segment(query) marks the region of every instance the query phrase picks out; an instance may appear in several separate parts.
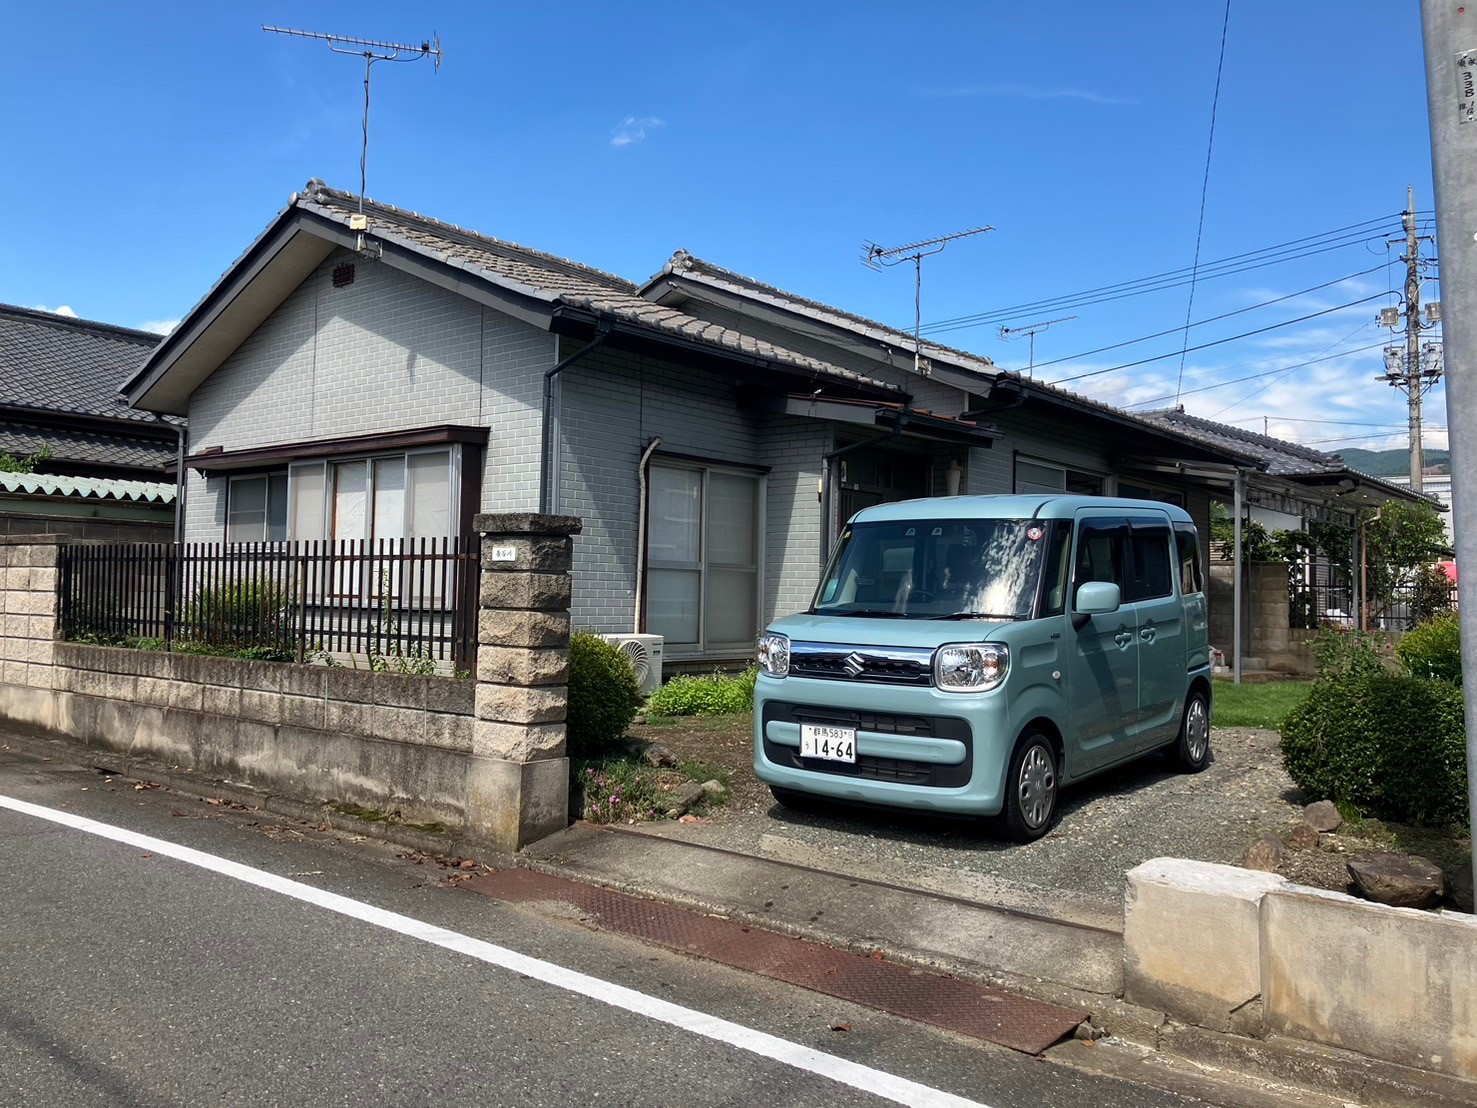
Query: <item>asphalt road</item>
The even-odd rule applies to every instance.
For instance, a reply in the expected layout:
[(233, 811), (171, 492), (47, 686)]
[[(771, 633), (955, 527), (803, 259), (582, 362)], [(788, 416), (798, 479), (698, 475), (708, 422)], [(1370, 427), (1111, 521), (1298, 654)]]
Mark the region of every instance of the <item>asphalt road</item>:
[[(378, 844), (223, 806), (5, 749), (0, 746), (0, 1103), (19, 1105), (355, 1105), (849, 1105), (978, 1103), (993, 1106), (1164, 1106), (1203, 1103), (994, 1048), (819, 995), (468, 894), (447, 881), (454, 872)], [(193, 865), (153, 842), (124, 842), (53, 821), (72, 815), (203, 852)], [(49, 810), (34, 814), (3, 806), (8, 798)]]

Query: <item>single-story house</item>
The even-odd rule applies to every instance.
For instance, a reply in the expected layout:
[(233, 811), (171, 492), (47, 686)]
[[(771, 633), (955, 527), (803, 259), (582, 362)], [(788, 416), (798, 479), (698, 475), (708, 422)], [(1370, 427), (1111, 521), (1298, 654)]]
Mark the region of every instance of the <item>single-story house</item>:
[(364, 201), (314, 180), (292, 200), (126, 382), (124, 392), (135, 407), (189, 418), (185, 538), (202, 541), (349, 540), (464, 535), (478, 510), (539, 510), (583, 517), (575, 554), (572, 612), (576, 625), (605, 633), (646, 632), (665, 636), (667, 660), (707, 665), (749, 656), (755, 632), (770, 618), (805, 606), (828, 547), (847, 516), (864, 505), (922, 495), (1053, 490), (1148, 496), (1182, 503), (1204, 526), (1224, 473), (1263, 476), (1258, 453), (1173, 422), (1134, 415), (998, 369), (989, 360), (912, 336), (677, 253), (658, 275), (642, 284), (377, 202)]
[(97, 540), (167, 541), (173, 536), (175, 485), (173, 473), (181, 441), (176, 423), (158, 420), (119, 401), (118, 384), (160, 340), (161, 335), (16, 306), (0, 305), (0, 453), (18, 461), (35, 460), (26, 473), (0, 466), (0, 534), (50, 532)]

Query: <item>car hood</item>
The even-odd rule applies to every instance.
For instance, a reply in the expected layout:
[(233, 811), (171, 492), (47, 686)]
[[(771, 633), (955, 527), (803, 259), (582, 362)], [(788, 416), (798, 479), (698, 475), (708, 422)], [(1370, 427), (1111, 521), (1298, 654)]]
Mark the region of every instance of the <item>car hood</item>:
[(933, 648), (946, 643), (1000, 641), (1007, 636), (1007, 630), (1018, 625), (1011, 621), (979, 619), (963, 620), (892, 619), (809, 614), (797, 614), (773, 621), (767, 630), (788, 636), (791, 640), (846, 645), (862, 645)]

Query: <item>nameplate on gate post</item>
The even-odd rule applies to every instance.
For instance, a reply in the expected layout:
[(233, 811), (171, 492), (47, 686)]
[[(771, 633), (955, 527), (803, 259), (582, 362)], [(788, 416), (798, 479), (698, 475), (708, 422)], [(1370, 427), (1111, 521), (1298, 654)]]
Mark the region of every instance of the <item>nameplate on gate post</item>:
[(496, 562), (511, 562), (516, 560), (517, 552), (515, 546), (492, 546), (489, 560)]

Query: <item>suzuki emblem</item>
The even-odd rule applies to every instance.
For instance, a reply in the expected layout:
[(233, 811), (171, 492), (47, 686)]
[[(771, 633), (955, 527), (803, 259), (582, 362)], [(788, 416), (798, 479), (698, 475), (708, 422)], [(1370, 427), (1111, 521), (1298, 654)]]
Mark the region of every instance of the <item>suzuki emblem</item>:
[(855, 678), (864, 672), (866, 665), (866, 658), (857, 652), (853, 652), (844, 659), (843, 668), (848, 675)]

